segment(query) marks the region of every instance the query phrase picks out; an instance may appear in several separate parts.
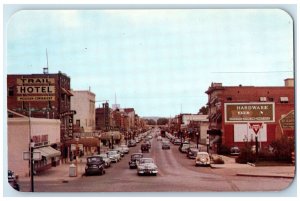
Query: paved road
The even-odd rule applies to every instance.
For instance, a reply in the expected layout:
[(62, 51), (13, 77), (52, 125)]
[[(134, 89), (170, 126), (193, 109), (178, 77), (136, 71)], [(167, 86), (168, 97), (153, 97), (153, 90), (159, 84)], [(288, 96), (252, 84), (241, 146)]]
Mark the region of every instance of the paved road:
[[(135, 168), (130, 170), (128, 164), (131, 153), (139, 152), (140, 144), (130, 149), (130, 153), (126, 155), (120, 162), (113, 164), (111, 168), (106, 169), (106, 174), (101, 176), (85, 176), (70, 180), (66, 183), (59, 181), (35, 181), (35, 191), (38, 192), (223, 192), (246, 191), (275, 191), (285, 189), (293, 179), (281, 178), (265, 178), (243, 177), (239, 177), (233, 174), (229, 171), (214, 169), (207, 167), (194, 167), (194, 160), (189, 159), (183, 154), (178, 151), (178, 146), (172, 145), (170, 150), (161, 150), (161, 142), (153, 138), (150, 153), (144, 153), (145, 157), (152, 157), (155, 161), (158, 167), (159, 173), (155, 176), (138, 176)], [(22, 191), (27, 191), (24, 189), (29, 189), (28, 183), (24, 183)]]

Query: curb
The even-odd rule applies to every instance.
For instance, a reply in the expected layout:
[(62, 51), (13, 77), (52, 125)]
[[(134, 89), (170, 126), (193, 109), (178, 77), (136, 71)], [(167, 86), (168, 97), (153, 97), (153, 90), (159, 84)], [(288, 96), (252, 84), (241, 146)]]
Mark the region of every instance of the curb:
[(241, 176), (256, 177), (261, 177), (276, 178), (286, 178), (293, 179), (294, 177), (295, 176), (281, 175), (267, 175), (253, 174), (241, 173), (237, 173), (236, 176)]

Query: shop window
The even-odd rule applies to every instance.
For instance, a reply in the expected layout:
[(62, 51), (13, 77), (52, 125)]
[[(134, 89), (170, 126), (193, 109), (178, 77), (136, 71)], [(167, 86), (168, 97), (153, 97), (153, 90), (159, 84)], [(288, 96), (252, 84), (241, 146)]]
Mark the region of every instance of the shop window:
[(8, 96), (14, 96), (14, 88), (13, 87), (9, 87), (8, 90)]

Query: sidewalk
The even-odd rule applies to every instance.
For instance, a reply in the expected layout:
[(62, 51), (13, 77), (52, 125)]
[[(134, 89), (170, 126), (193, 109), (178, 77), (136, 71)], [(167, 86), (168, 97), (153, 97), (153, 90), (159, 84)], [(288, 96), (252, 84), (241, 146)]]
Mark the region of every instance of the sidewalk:
[[(219, 168), (224, 169), (229, 169), (234, 172), (236, 176), (242, 176), (261, 177), (268, 177), (289, 178), (294, 178), (295, 176), (295, 166), (264, 166), (256, 167), (252, 164), (240, 164), (235, 162), (235, 158), (221, 155), (219, 156), (224, 160), (225, 164), (211, 164), (211, 167), (217, 169)], [(219, 155), (213, 154), (214, 157), (218, 156)]]
[[(34, 175), (34, 181), (56, 181), (67, 182), (71, 180), (75, 180), (81, 178), (83, 175), (85, 171), (86, 159), (87, 158), (83, 157), (79, 159), (77, 165), (77, 175), (75, 178), (74, 176), (70, 177), (70, 166), (72, 163), (73, 162), (69, 162), (62, 164), (61, 164), (55, 167), (51, 167), (51, 168), (45, 171), (41, 172), (36, 175)], [(30, 177), (19, 177), (19, 181), (29, 181), (30, 179)], [(73, 164), (75, 165), (75, 161)]]

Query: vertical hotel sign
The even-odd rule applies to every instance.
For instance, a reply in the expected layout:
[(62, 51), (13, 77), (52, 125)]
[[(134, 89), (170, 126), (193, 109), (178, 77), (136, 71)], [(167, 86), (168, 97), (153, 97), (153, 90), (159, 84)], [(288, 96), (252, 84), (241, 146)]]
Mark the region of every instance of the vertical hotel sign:
[(55, 101), (55, 79), (53, 78), (17, 78), (17, 101)]
[(275, 106), (274, 102), (263, 102), (265, 103), (260, 102), (254, 103), (224, 103), (225, 123), (247, 122), (275, 122)]

